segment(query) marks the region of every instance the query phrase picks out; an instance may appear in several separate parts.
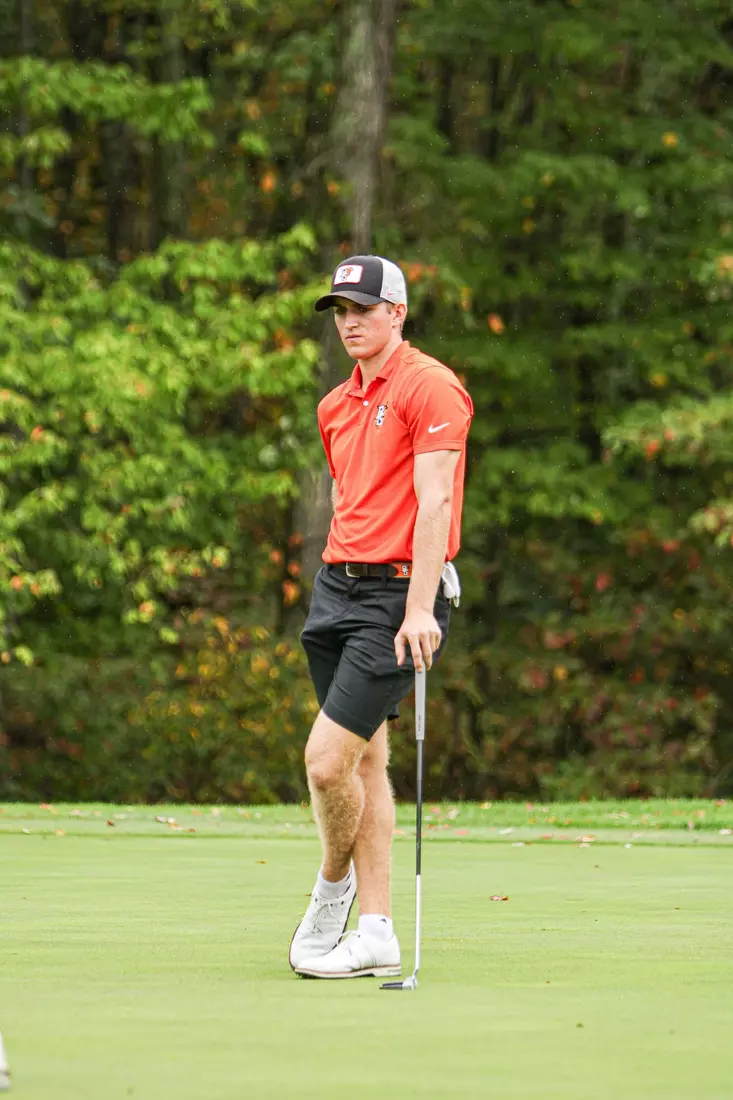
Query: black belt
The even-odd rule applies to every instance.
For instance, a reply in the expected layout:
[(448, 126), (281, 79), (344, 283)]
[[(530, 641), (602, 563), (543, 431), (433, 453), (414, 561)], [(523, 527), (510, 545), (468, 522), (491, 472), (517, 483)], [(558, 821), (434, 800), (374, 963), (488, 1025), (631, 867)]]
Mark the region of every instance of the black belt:
[(378, 577), (384, 579), (388, 577), (406, 579), (411, 577), (412, 568), (411, 563), (392, 563), (330, 563), (332, 567), (342, 572), (347, 576), (352, 578), (365, 577)]

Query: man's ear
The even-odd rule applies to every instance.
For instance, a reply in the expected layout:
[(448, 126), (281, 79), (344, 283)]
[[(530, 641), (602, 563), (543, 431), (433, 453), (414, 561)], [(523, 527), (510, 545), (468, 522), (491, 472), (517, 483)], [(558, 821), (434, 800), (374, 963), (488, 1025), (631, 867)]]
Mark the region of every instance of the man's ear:
[(393, 308), (393, 317), (396, 323), (395, 326), (401, 329), (406, 318), (407, 312), (407, 306), (403, 303), (396, 303)]

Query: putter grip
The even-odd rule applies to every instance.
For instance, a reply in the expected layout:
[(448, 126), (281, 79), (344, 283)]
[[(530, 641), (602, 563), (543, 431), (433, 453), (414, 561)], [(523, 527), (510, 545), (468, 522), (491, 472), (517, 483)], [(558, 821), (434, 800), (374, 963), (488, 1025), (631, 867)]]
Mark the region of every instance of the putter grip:
[(426, 671), (424, 670), (415, 672), (415, 732), (417, 741), (423, 741), (425, 733), (426, 691)]

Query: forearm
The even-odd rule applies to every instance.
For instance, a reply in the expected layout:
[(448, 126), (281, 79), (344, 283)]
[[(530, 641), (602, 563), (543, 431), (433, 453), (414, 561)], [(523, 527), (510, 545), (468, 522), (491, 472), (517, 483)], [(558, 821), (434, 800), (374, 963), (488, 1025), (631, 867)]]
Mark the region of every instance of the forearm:
[(413, 549), (412, 572), (406, 604), (406, 613), (419, 609), (432, 613), (445, 559), (450, 528), (452, 503), (450, 497), (440, 494), (426, 496), (420, 503), (413, 533)]

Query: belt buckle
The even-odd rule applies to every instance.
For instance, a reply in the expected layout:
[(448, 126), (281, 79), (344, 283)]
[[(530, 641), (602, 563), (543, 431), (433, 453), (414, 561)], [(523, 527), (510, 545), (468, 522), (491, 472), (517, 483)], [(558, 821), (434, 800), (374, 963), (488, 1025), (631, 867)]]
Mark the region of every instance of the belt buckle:
[(352, 578), (358, 578), (361, 574), (350, 572), (351, 566), (352, 563), (345, 563), (345, 570), (347, 577)]

